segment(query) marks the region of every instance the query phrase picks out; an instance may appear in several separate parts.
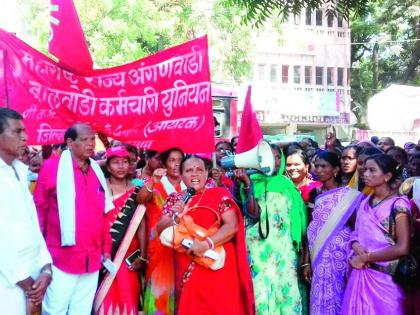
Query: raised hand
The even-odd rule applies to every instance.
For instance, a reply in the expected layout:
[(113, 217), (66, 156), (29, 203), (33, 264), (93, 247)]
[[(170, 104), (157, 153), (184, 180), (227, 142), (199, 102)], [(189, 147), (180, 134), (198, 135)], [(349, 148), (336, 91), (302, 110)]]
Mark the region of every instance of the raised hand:
[(163, 168), (158, 168), (153, 171), (152, 178), (153, 183), (156, 184), (159, 182), (160, 182), (161, 178), (166, 175), (167, 170)]

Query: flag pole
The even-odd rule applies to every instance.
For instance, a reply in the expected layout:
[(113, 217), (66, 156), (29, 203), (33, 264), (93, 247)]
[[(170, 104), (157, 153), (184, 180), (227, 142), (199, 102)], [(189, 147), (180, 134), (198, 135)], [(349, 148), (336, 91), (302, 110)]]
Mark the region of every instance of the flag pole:
[(9, 108), (9, 101), (7, 83), (7, 77), (6, 72), (7, 60), (6, 62), (7, 56), (7, 51), (3, 50), (2, 52), (3, 56), (3, 70), (4, 88), (4, 95), (6, 108)]

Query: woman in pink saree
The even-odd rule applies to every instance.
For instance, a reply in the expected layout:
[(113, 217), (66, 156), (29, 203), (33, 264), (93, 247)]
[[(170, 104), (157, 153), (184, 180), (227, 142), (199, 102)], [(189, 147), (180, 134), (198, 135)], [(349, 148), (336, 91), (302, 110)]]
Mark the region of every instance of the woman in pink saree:
[[(356, 225), (352, 237), (350, 259), (351, 270), (343, 301), (342, 310), (342, 315), (351, 314), (364, 315), (391, 314), (396, 315), (403, 314), (404, 292), (400, 286), (394, 282), (391, 273), (392, 267), (398, 263), (398, 259), (408, 254), (409, 250), (410, 230), (409, 220), (410, 206), (408, 199), (404, 196), (398, 196), (393, 187), (393, 183), (397, 176), (397, 163), (390, 157), (383, 154), (379, 154), (368, 158), (365, 163), (364, 180), (366, 185), (373, 188), (373, 194), (365, 198), (361, 204), (357, 213)], [(389, 219), (395, 215), (395, 223)]]

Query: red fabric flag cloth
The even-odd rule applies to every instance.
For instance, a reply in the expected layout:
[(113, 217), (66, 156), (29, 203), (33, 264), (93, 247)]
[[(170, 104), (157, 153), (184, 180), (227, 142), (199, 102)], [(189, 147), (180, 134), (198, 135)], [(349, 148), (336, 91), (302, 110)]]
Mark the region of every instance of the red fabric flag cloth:
[(248, 151), (255, 147), (263, 137), (263, 134), (255, 113), (252, 108), (251, 97), (251, 86), (249, 86), (248, 89), (241, 118), (241, 124), (236, 153), (240, 153)]
[(92, 70), (93, 66), (93, 62), (89, 51), (73, 0), (51, 0), (51, 13), (50, 24), (51, 26), (49, 42), (49, 52), (59, 59), (59, 63), (62, 67), (75, 72), (80, 72)]
[(61, 143), (66, 129), (76, 121), (89, 123), (95, 130), (115, 139), (149, 150), (163, 151), (175, 145), (187, 153), (200, 152), (210, 152), (214, 150), (214, 127), (207, 36), (201, 37), (128, 64), (106, 69), (92, 70), (86, 74), (71, 72), (61, 67), (54, 61), (27, 45), (12, 34), (5, 32), (0, 27), (0, 51), (4, 51), (7, 61), (4, 65), (4, 81), (0, 80), (0, 89), (9, 96), (9, 107), (21, 113), (24, 119), (29, 145), (37, 145)]

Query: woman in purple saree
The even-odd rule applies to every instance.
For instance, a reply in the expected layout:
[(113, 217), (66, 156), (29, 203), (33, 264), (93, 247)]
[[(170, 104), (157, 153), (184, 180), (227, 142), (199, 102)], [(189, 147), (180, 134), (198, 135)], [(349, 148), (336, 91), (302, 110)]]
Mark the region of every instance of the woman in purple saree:
[(363, 196), (359, 191), (346, 187), (338, 187), (339, 178), (337, 178), (340, 163), (338, 157), (332, 152), (321, 152), (315, 163), (315, 173), (323, 185), (320, 189), (315, 190), (310, 193), (310, 202), (316, 194), (311, 222), (308, 227), (307, 233), (310, 258), (306, 250), (305, 262), (302, 266), (304, 279), (311, 283), (310, 300), (310, 315), (336, 315), (340, 314), (345, 285), (344, 277), (346, 269), (347, 249), (351, 233), (351, 229), (348, 223)]
[[(398, 315), (403, 314), (404, 293), (401, 287), (393, 281), (390, 271), (398, 263), (398, 259), (408, 254), (409, 250), (410, 228), (409, 222), (410, 206), (408, 199), (404, 196), (398, 196), (392, 185), (397, 175), (397, 164), (391, 157), (382, 154), (369, 157), (365, 165), (364, 178), (365, 184), (374, 189), (374, 193), (363, 201), (358, 210), (355, 230), (352, 236), (352, 251), (349, 256), (352, 268), (346, 289), (342, 309), (342, 314), (366, 315), (387, 314)], [(395, 223), (390, 225), (391, 210), (395, 213)]]

